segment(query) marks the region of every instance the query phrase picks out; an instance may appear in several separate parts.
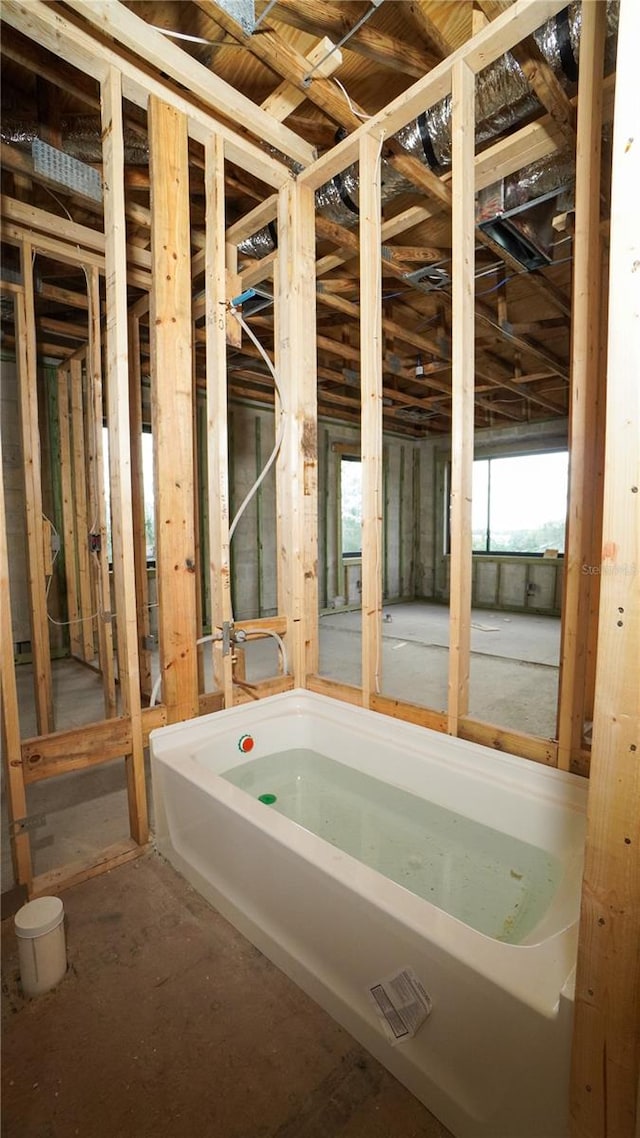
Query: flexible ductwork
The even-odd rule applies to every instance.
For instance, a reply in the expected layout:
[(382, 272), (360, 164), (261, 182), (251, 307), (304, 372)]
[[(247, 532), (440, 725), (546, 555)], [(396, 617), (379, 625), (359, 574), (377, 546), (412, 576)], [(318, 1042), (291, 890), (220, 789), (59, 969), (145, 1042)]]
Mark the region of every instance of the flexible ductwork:
[[(99, 119), (93, 116), (81, 115), (62, 119), (61, 124), (62, 147), (67, 154), (86, 164), (102, 164), (102, 139)], [(0, 128), (0, 135), (2, 142), (30, 150), (34, 140), (39, 138), (40, 134), (37, 120), (26, 120), (21, 116), (13, 116), (5, 109)], [(146, 139), (131, 129), (125, 128), (124, 137), (125, 163), (133, 165), (147, 165), (149, 158), (148, 145)]]
[[(505, 132), (541, 109), (515, 57), (508, 53), (478, 75), (476, 86), (476, 146), (481, 145)], [(451, 98), (446, 97), (403, 129), (395, 136), (403, 149), (439, 175), (449, 167), (451, 159)], [(581, 3), (573, 2), (533, 34), (539, 48), (561, 82), (569, 88), (577, 81), (582, 20)], [(359, 202), (359, 169), (355, 164), (316, 191), (316, 208), (325, 217), (348, 228), (357, 223)], [(505, 191), (520, 204), (554, 188), (566, 186), (567, 168), (566, 155), (555, 156), (521, 170), (505, 183)], [(77, 116), (61, 122), (64, 151), (85, 163), (99, 163), (103, 160), (99, 121), (90, 116)], [(37, 135), (37, 123), (11, 117), (10, 111), (4, 117), (0, 131), (3, 142), (28, 147)], [(261, 259), (277, 246), (277, 232), (271, 224), (239, 244), (239, 251), (246, 256)], [(382, 168), (382, 204), (403, 192), (415, 192), (414, 188), (383, 159)], [(148, 146), (145, 138), (128, 129), (125, 133), (125, 162), (142, 166), (148, 162)], [(618, 0), (607, 0), (607, 46), (606, 71), (613, 70), (618, 19)]]
[[(508, 53), (478, 75), (476, 86), (476, 147), (494, 139), (541, 109), (519, 64)], [(395, 137), (403, 149), (438, 174), (444, 173), (451, 163), (451, 98), (446, 97), (399, 132)], [(538, 47), (560, 81), (568, 88), (577, 82), (582, 19), (581, 4), (575, 1), (533, 34)], [(357, 222), (359, 198), (359, 169), (355, 164), (316, 191), (316, 208), (324, 216), (346, 227), (353, 227)], [(562, 154), (525, 168), (509, 179), (508, 190), (510, 197), (519, 204), (567, 184), (567, 156)], [(383, 204), (402, 192), (415, 192), (414, 188), (383, 159), (381, 196)], [(259, 232), (239, 245), (240, 252), (249, 257), (263, 257), (275, 248), (275, 235), (272, 227)], [(607, 0), (607, 47), (606, 70), (612, 70), (614, 65), (618, 18), (618, 0)]]

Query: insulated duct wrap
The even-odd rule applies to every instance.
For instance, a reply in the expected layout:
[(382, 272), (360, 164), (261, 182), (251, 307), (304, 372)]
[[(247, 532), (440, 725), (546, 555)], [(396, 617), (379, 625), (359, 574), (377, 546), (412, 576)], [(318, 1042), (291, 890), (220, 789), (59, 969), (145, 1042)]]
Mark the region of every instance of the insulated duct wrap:
[[(69, 155), (79, 161), (90, 164), (102, 164), (102, 140), (99, 120), (95, 116), (83, 115), (62, 119), (61, 124), (62, 149)], [(10, 113), (5, 113), (0, 124), (0, 137), (3, 143), (30, 150), (33, 142), (41, 137), (37, 120), (26, 121), (21, 117), (12, 117)], [(124, 128), (124, 156), (127, 164), (144, 166), (148, 164), (149, 158), (147, 139), (130, 128)]]
[[(539, 104), (515, 58), (509, 52), (476, 76), (476, 146), (481, 145), (497, 137), (540, 110)], [(451, 99), (447, 97), (434, 105), (395, 135), (404, 150), (437, 173), (441, 173), (451, 165)], [(576, 81), (582, 23), (581, 3), (573, 2), (534, 33), (534, 38), (542, 54), (562, 83), (568, 87)], [(357, 163), (316, 191), (316, 209), (325, 217), (347, 228), (355, 227), (359, 205), (359, 174)], [(555, 155), (508, 178), (509, 198), (526, 201), (540, 193), (545, 193), (558, 186), (567, 185), (567, 156)], [(96, 117), (83, 115), (66, 118), (61, 123), (63, 149), (78, 160), (96, 164), (102, 161), (100, 122)], [(3, 118), (0, 133), (3, 142), (27, 148), (38, 135), (38, 124), (8, 113)], [(238, 244), (239, 250), (245, 256), (261, 259), (277, 246), (275, 227), (269, 226)], [(415, 188), (382, 159), (382, 204), (404, 192), (415, 193)], [(128, 127), (124, 137), (125, 160), (129, 165), (148, 164), (148, 144), (145, 137)], [(619, 5), (617, 0), (607, 0), (607, 34), (605, 72), (614, 68)]]
[[(497, 137), (540, 110), (540, 105), (519, 65), (509, 52), (476, 76), (476, 147)], [(395, 137), (404, 150), (437, 173), (443, 173), (451, 164), (451, 99), (447, 96), (401, 130)], [(534, 33), (534, 38), (541, 52), (563, 85), (569, 86), (576, 81), (582, 20), (581, 4), (575, 1)], [(324, 216), (348, 228), (354, 226), (357, 218), (359, 197), (359, 168), (355, 165), (316, 191), (316, 209)], [(567, 155), (551, 157), (510, 177), (509, 194), (524, 201), (567, 183)], [(402, 192), (415, 192), (414, 188), (382, 159), (382, 204)], [(609, 72), (614, 67), (619, 5), (617, 0), (607, 0), (607, 38), (605, 68)], [(248, 257), (265, 256), (265, 237), (262, 231), (239, 244), (239, 251)], [(521, 179), (526, 194), (523, 198), (516, 186)], [(276, 242), (270, 242), (266, 251), (273, 251)], [(558, 179), (553, 185), (555, 167)], [(572, 169), (568, 181), (574, 180)]]

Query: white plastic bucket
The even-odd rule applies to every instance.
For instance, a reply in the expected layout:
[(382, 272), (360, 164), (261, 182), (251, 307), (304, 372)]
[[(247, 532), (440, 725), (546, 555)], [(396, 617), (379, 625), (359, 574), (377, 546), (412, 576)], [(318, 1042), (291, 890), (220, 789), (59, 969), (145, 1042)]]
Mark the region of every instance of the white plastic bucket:
[(41, 897), (24, 905), (15, 916), (15, 930), (18, 941), (19, 962), (22, 986), (25, 996), (35, 996), (47, 992), (62, 980), (67, 968), (63, 902), (57, 897)]

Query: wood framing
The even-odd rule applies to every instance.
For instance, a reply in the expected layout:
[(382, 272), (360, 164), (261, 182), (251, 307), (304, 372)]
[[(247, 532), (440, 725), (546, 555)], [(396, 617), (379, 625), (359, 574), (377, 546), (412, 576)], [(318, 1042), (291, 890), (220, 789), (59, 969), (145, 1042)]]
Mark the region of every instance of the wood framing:
[(571, 357), (571, 407), (569, 429), (569, 506), (565, 555), (562, 637), (559, 690), (558, 744), (558, 766), (569, 771), (573, 757), (581, 750), (584, 729), (591, 572), (591, 559), (593, 555), (592, 525), (598, 464), (596, 418), (600, 380), (600, 356), (599, 349), (601, 286), (600, 192), (601, 174), (602, 88), (606, 23), (606, 5), (589, 0), (583, 5), (576, 166), (573, 308)]
[(152, 689), (149, 605), (149, 587), (147, 569), (147, 542), (146, 538), (142, 441), (143, 426), (142, 417), (142, 391), (140, 357), (140, 316), (130, 311), (128, 323), (129, 345), (129, 407), (131, 435), (130, 439), (132, 483), (132, 512), (134, 543), (137, 625), (141, 693), (149, 697)]
[(381, 140), (372, 134), (364, 134), (360, 140), (359, 157), (360, 200), (360, 365), (361, 403), (362, 521), (362, 705), (368, 708), (372, 695), (380, 694), (382, 675), (382, 519), (383, 511), (382, 488), (382, 281), (381, 258)]
[(70, 360), (70, 391), (74, 509), (76, 522), (80, 634), (81, 657), (86, 663), (94, 660), (94, 599), (92, 592), (89, 546), (89, 520), (87, 506), (87, 467), (85, 451), (85, 431), (83, 385), (83, 362), (79, 357)]
[[(215, 134), (205, 148), (206, 226), (207, 235), (205, 277), (206, 301), (206, 357), (207, 365), (206, 398), (209, 549), (209, 580), (212, 632), (230, 630), (233, 617), (231, 592), (229, 492), (225, 270), (224, 145), (219, 136)], [(223, 693), (225, 707), (232, 707), (234, 700), (231, 651), (227, 641), (217, 640), (212, 643), (214, 680)]]
[(116, 696), (112, 623), (104, 617), (111, 612), (111, 593), (108, 550), (108, 537), (104, 481), (102, 352), (99, 273), (96, 267), (87, 270), (89, 310), (89, 342), (87, 358), (87, 371), (89, 402), (90, 436), (93, 441), (93, 483), (95, 494), (95, 516), (92, 520), (95, 533), (99, 535), (100, 550), (92, 554), (98, 615), (97, 622), (100, 666), (103, 680), (105, 714), (108, 718), (116, 714)]
[[(206, 13), (285, 82), (257, 73), (263, 87), (255, 104), (117, 0), (71, 0), (66, 4), (4, 0), (2, 17), (16, 32), (12, 64), (39, 45), (30, 73), (53, 51), (62, 73), (61, 88), (96, 112), (95, 79), (101, 84), (105, 234), (94, 228), (101, 207), (62, 193), (79, 222), (21, 200), (34, 169), (14, 150), (8, 157), (16, 195), (2, 199), (3, 238), (21, 257), (22, 283), (7, 283), (16, 307), (14, 337), (20, 381), (38, 736), (21, 740), (10, 636), (1, 636), (3, 737), (12, 820), (26, 815), (25, 786), (125, 755), (131, 839), (80, 865), (33, 879), (27, 834), (13, 831), (16, 873), (36, 894), (64, 887), (136, 856), (148, 838), (143, 752), (150, 728), (301, 686), (547, 765), (592, 774), (577, 983), (572, 1089), (573, 1138), (631, 1138), (637, 1120), (640, 914), (637, 649), (639, 629), (638, 335), (640, 238), (637, 203), (640, 198), (633, 47), (640, 39), (637, 3), (622, 0), (614, 143), (614, 202), (610, 236), (599, 220), (601, 123), (609, 118), (615, 76), (601, 80), (606, 6), (583, 0), (578, 100), (567, 98), (537, 54), (530, 35), (567, 5), (565, 0), (481, 0), (491, 23), (465, 12), (479, 33), (464, 43), (463, 20), (450, 38), (438, 31), (448, 6), (408, 2), (405, 15), (426, 37), (403, 61), (419, 80), (362, 123), (360, 106), (328, 80), (337, 52), (307, 81), (307, 71), (331, 46), (320, 42), (305, 57), (268, 25), (252, 37), (209, 0), (186, 6), (194, 23)], [(472, 479), (474, 408), (479, 423), (520, 421), (566, 411), (567, 355), (557, 315), (575, 318), (571, 351), (571, 505), (557, 742), (475, 720), (469, 713)], [(256, 344), (238, 334), (226, 302), (245, 286), (273, 280), (275, 319), (246, 317), (277, 369), (274, 430), (283, 439), (276, 466), (278, 617), (236, 623), (256, 635), (268, 627), (286, 637), (291, 672), (254, 685), (214, 642), (215, 691), (199, 694), (196, 643), (199, 633), (193, 430), (196, 386), (206, 391), (208, 572), (214, 630), (232, 631), (228, 398), (238, 394), (273, 407), (272, 378)], [(447, 711), (436, 711), (380, 694), (382, 572), (391, 577), (391, 552), (383, 550), (383, 426), (399, 427), (405, 414), (436, 409), (441, 433), (452, 417), (451, 626)], [(362, 685), (339, 684), (318, 675), (317, 488), (318, 376), (321, 406), (361, 428), (364, 495)], [(553, 265), (509, 283), (509, 306), (474, 293), (474, 192), (573, 142), (577, 108), (577, 187), (573, 297), (567, 300), (569, 270)], [(93, 653), (91, 613), (96, 613), (107, 718), (84, 728), (53, 731), (46, 586), (51, 565), (44, 556), (36, 364), (57, 344), (63, 540), (71, 653), (88, 660)], [(549, 113), (512, 129), (474, 155), (474, 76), (511, 49)], [(151, 688), (148, 593), (141, 479), (142, 383), (151, 378), (156, 474), (159, 610), (164, 704), (142, 712), (139, 696)], [(453, 172), (438, 174), (398, 149), (395, 134), (453, 92)], [(88, 531), (97, 525), (107, 550), (101, 474), (103, 275), (106, 283), (106, 369), (113, 532), (113, 613), (106, 551), (99, 565), (88, 553)], [(611, 259), (604, 537), (598, 553), (602, 378), (598, 356), (600, 263), (609, 236)], [(382, 279), (406, 293), (412, 269), (448, 258), (449, 208), (452, 214), (452, 336), (448, 327), (449, 299), (403, 297), (382, 314)], [(314, 191), (359, 161), (360, 234), (315, 212)], [(383, 222), (380, 215), (380, 154), (411, 180), (417, 200)], [(123, 99), (135, 134), (149, 109), (151, 171), (124, 162)], [(404, 67), (399, 41), (373, 27), (354, 31), (350, 47)], [(59, 261), (72, 278), (34, 290), (33, 254)], [(0, 600), (3, 631), (11, 624), (4, 518), (0, 515)], [(245, 257), (237, 245), (275, 222), (277, 232), (261, 261)], [(250, 469), (266, 448), (264, 419), (249, 438)], [(581, 734), (595, 686), (591, 760)], [(596, 684), (593, 680), (595, 606), (601, 584)], [(401, 578), (417, 581), (405, 547), (397, 559)], [(294, 112), (322, 153), (283, 121)], [(269, 527), (267, 492), (258, 504), (259, 539)], [(401, 452), (399, 495), (409, 491), (410, 464)], [(83, 499), (87, 462), (94, 472), (89, 509)], [(295, 1), (279, 0), (280, 17), (295, 20)], [(341, 12), (328, 0), (325, 19), (337, 29)], [(332, 519), (320, 505), (325, 554)], [(416, 384), (415, 354), (424, 352), (423, 386)], [(404, 419), (404, 438), (422, 437), (418, 426)], [(352, 132), (331, 147), (336, 122)], [(474, 360), (474, 311), (483, 337)], [(390, 535), (405, 538), (408, 510)], [(519, 275), (518, 263), (505, 252), (500, 262)], [(88, 565), (94, 572), (95, 598), (87, 594)], [(268, 611), (261, 580), (256, 609)], [(585, 580), (589, 564), (601, 569), (597, 579)], [(113, 622), (117, 631), (117, 676), (113, 653)], [(151, 211), (141, 200), (151, 181)], [(80, 313), (63, 322), (63, 305)], [(134, 192), (125, 204), (125, 173)], [(529, 295), (541, 312), (525, 312)], [(323, 326), (316, 337), (316, 300)]]
[(640, 10), (632, 0), (622, 0), (620, 11), (611, 211), (606, 451), (599, 637), (587, 835), (576, 987), (571, 1106), (573, 1138), (632, 1138), (637, 1133), (640, 1073), (640, 689), (637, 669), (640, 638), (640, 466), (637, 447), (640, 434), (640, 339), (638, 323), (640, 308), (640, 217), (637, 206), (640, 189), (640, 148), (637, 135), (637, 65), (635, 47), (640, 38)]
[(37, 355), (34, 301), (33, 270), (33, 249), (26, 242), (21, 248), (21, 271), (24, 291), (14, 297), (17, 334), (17, 354), (21, 431), (24, 477), (31, 633), (34, 668), (33, 676), (38, 729), (43, 733), (53, 729), (54, 719), (46, 581), (44, 560), (40, 441), (37, 388)]
[(6, 783), (8, 821), (10, 828), (11, 850), (16, 882), (30, 887), (32, 875), (30, 840), (27, 832), (16, 829), (16, 823), (27, 816), (25, 785), (20, 760), (20, 748), (21, 732), (14, 662), (5, 499), (4, 484), (4, 469), (2, 463), (2, 441), (0, 437), (0, 626), (2, 630), (0, 641), (0, 735)]
[(196, 716), (198, 707), (195, 539), (193, 505), (193, 409), (189, 186), (186, 118), (169, 105), (151, 97), (149, 105), (149, 131), (151, 178), (151, 229), (154, 287), (151, 294), (150, 331), (152, 375), (152, 421), (156, 499), (156, 558), (159, 607), (158, 618), (162, 699), (171, 722)]
[(279, 194), (278, 233), (276, 367), (284, 409), (283, 438), (276, 467), (278, 502), (278, 584), (279, 612), (288, 619), (287, 640), (290, 666), (296, 686), (304, 686), (306, 675), (317, 671), (318, 650), (317, 539), (317, 381), (315, 339), (315, 253), (314, 198), (312, 192), (298, 183), (283, 187)]
[(58, 423), (60, 444), (61, 468), (62, 513), (63, 517), (62, 548), (66, 586), (67, 614), (69, 625), (69, 638), (71, 655), (80, 658), (82, 649), (81, 632), (77, 594), (76, 545), (76, 527), (73, 494), (70, 424), (69, 403), (69, 367), (59, 367), (58, 372)]
[(450, 526), (450, 614), (448, 704), (448, 732), (457, 735), (459, 720), (468, 713), (469, 691), (472, 553), (471, 548), (471, 508), (474, 434), (474, 375), (475, 211), (474, 170), (475, 135), (475, 78), (465, 61), (459, 60), (453, 67), (452, 82), (452, 407)]
[[(40, 0), (30, 0), (29, 5), (16, 0), (6, 0), (2, 12), (2, 19), (23, 34), (72, 64), (84, 73), (101, 80), (111, 67), (120, 73), (124, 96), (145, 109), (150, 94), (162, 98), (188, 117), (190, 133), (201, 142), (217, 131), (224, 137), (226, 156), (245, 169), (250, 170), (268, 184), (278, 187), (291, 177), (288, 168), (246, 139), (208, 114), (197, 105), (133, 63), (129, 58), (104, 44), (100, 44), (80, 28), (73, 26)], [(306, 164), (313, 156), (313, 150), (304, 146), (301, 160)], [(150, 26), (140, 21), (144, 43)], [(208, 82), (214, 77), (208, 72)], [(187, 78), (186, 89), (191, 87)]]
[(446, 97), (450, 90), (452, 69), (461, 60), (475, 73), (482, 70), (566, 6), (563, 0), (515, 0), (508, 11), (486, 26), (470, 43), (464, 45), (356, 130), (304, 170), (298, 180), (316, 189), (357, 160), (360, 138), (366, 134), (374, 134), (379, 137), (388, 138), (431, 106)]
[(128, 382), (126, 231), (124, 209), (124, 164), (121, 81), (119, 73), (111, 69), (101, 84), (104, 186), (105, 261), (107, 310), (106, 333), (107, 418), (109, 430), (109, 450), (114, 588), (117, 631), (118, 673), (123, 713), (131, 718), (132, 746), (126, 761), (130, 828), (132, 838), (141, 845), (148, 840), (148, 814), (145, 783), (138, 657), (130, 456), (129, 451), (130, 428)]
[(97, 25), (101, 30), (134, 52), (143, 56), (144, 60), (177, 81), (210, 108), (244, 129), (248, 129), (257, 137), (298, 162), (307, 163), (313, 158), (313, 150), (289, 128), (258, 107), (249, 99), (181, 50), (117, 0), (93, 0), (90, 7), (81, 0), (69, 0), (70, 5), (84, 18)]

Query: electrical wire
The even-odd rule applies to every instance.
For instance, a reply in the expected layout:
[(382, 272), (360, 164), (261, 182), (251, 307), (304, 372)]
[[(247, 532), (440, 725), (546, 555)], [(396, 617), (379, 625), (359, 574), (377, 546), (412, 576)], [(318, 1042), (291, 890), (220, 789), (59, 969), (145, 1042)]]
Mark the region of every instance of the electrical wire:
[(332, 78), (334, 83), (339, 87), (345, 97), (350, 109), (354, 115), (361, 120), (364, 121), (370, 120), (372, 116), (368, 114), (358, 111), (354, 105), (345, 87), (337, 77), (333, 76)]
[(169, 38), (190, 42), (196, 44), (205, 45), (214, 48), (227, 48), (225, 47), (240, 48), (245, 47), (245, 45), (239, 42), (226, 40), (222, 41), (213, 41), (206, 38), (165, 28), (153, 24), (149, 26)]
[(280, 421), (274, 447), (261, 473), (245, 497), (237, 511), (229, 529), (229, 542), (231, 541), (241, 517), (275, 461), (282, 445), (285, 427), (285, 409), (276, 371), (270, 358), (262, 345), (252, 330), (235, 307), (231, 306), (230, 311), (259, 351), (273, 377), (275, 389), (280, 403)]
[[(493, 293), (505, 285), (508, 281), (521, 276), (527, 275), (526, 270), (523, 272), (509, 274), (503, 278), (495, 285), (488, 289), (487, 289), (475, 294), (477, 298)], [(573, 257), (568, 257), (550, 263), (548, 267), (552, 268), (552, 267), (573, 261)]]

